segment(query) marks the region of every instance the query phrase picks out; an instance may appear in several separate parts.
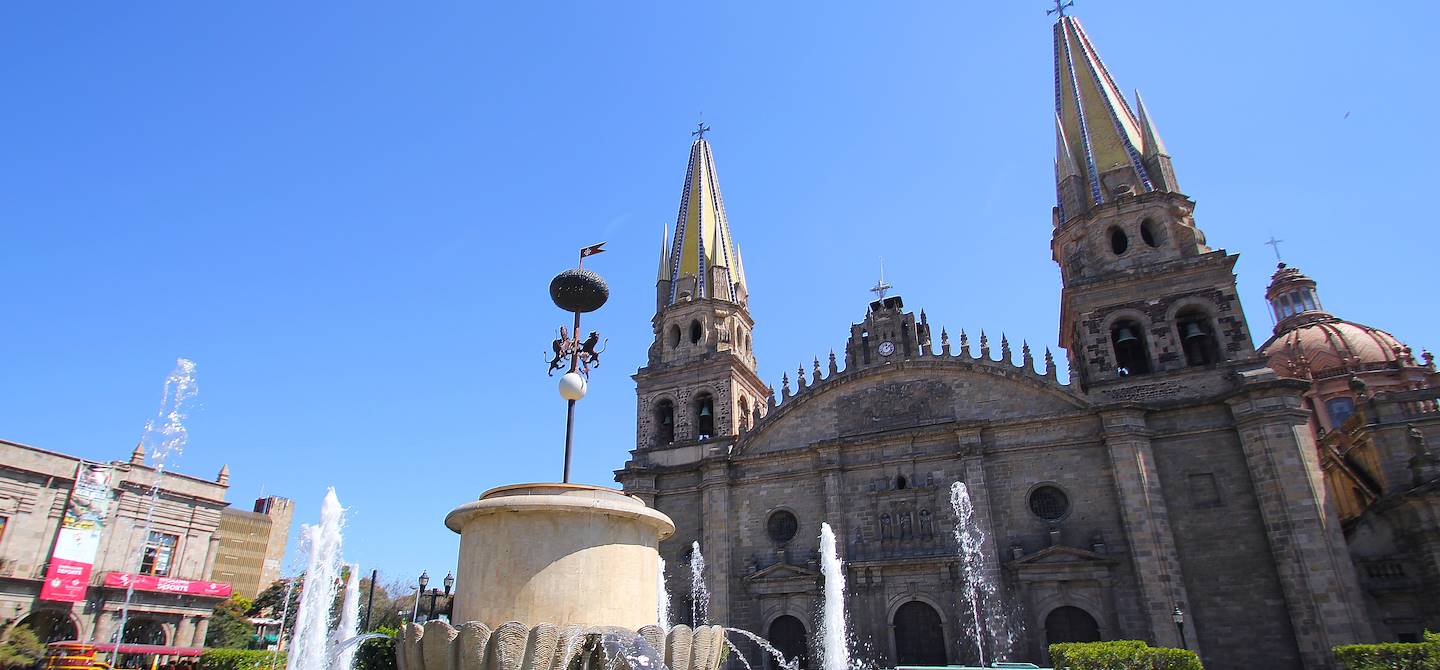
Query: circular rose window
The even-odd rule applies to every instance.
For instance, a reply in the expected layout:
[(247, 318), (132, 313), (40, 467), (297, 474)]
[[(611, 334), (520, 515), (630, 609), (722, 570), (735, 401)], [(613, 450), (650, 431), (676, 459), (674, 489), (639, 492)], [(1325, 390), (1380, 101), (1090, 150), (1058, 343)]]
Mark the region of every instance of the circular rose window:
[(774, 542), (783, 544), (788, 542), (795, 537), (798, 529), (798, 521), (794, 514), (785, 510), (778, 510), (770, 515), (766, 525), (767, 533)]
[(1069, 511), (1068, 496), (1056, 486), (1039, 486), (1031, 492), (1029, 499), (1029, 507), (1036, 516), (1047, 521), (1057, 521), (1064, 517)]

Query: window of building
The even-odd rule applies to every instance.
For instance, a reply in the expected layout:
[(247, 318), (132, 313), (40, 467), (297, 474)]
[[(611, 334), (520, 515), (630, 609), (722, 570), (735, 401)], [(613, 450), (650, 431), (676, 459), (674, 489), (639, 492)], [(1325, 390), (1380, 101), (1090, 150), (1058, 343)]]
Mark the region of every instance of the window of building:
[(3, 542), (5, 532), (8, 522), (8, 517), (0, 516), (0, 542)]
[(1128, 238), (1122, 229), (1116, 227), (1111, 229), (1110, 234), (1110, 242), (1113, 253), (1118, 256), (1124, 254), (1128, 248)]
[(1180, 311), (1175, 319), (1187, 365), (1192, 367), (1213, 365), (1219, 361), (1219, 347), (1209, 315), (1198, 308), (1191, 307)]
[(178, 543), (178, 536), (169, 534), (152, 531), (146, 543), (140, 571), (142, 575), (169, 576), (171, 572), (173, 554)]
[(1137, 321), (1121, 320), (1111, 326), (1111, 339), (1116, 359), (1116, 371), (1121, 376), (1150, 373), (1150, 362), (1147, 348), (1143, 339), (1144, 333)]
[(668, 340), (670, 348), (675, 348), (680, 344), (681, 332), (679, 326), (672, 324), (669, 330), (669, 335)]
[(1340, 397), (1331, 399), (1326, 401), (1326, 406), (1331, 422), (1332, 428), (1339, 428), (1354, 412), (1354, 399), (1347, 397)]
[(1156, 225), (1151, 219), (1144, 219), (1140, 225), (1140, 231), (1142, 239), (1147, 245), (1153, 248), (1159, 246), (1163, 241), (1163, 229)]
[(689, 333), (689, 339), (692, 344), (698, 344), (703, 337), (703, 328), (698, 320), (696, 320), (691, 322)]
[(674, 441), (674, 426), (675, 420), (674, 405), (669, 399), (658, 402), (655, 411), (656, 433), (656, 446), (662, 446), (670, 444)]
[(1069, 511), (1068, 497), (1060, 488), (1050, 485), (1044, 485), (1034, 489), (1029, 496), (1029, 508), (1038, 517), (1046, 521), (1057, 521), (1064, 517)]
[(907, 488), (909, 484), (907, 478), (903, 475), (897, 475), (895, 482), (895, 488), (898, 490), (902, 490)]
[(714, 405), (712, 396), (707, 393), (700, 395), (695, 404), (696, 412), (697, 439), (707, 439), (714, 434)]
[(794, 514), (787, 510), (776, 510), (767, 519), (766, 528), (767, 534), (772, 541), (781, 544), (787, 543), (794, 538), (798, 531), (798, 521)]

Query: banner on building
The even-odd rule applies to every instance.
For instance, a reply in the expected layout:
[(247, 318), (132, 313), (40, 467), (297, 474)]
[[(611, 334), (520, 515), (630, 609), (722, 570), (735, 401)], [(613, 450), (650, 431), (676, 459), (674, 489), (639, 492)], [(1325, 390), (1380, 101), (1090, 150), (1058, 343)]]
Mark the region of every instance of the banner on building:
[(107, 465), (83, 462), (77, 468), (74, 486), (66, 506), (60, 530), (41, 589), (40, 598), (45, 601), (78, 602), (84, 600), (94, 562), (112, 500), (111, 485), (113, 469)]
[(118, 572), (107, 572), (103, 578), (104, 586), (114, 588), (128, 588), (132, 586), (137, 590), (217, 597), (230, 597), (233, 587), (227, 583), (180, 579)]

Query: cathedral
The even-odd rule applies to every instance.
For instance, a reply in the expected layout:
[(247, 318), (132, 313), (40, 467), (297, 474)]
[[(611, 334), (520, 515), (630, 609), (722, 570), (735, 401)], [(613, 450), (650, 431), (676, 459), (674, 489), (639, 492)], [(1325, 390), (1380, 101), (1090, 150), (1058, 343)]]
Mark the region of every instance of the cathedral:
[[(1428, 352), (1419, 356), (1383, 330), (1346, 321), (1323, 308), (1316, 280), (1281, 263), (1265, 296), (1278, 324), (1259, 348), (1236, 289), (1235, 255), (1208, 245), (1149, 109), (1126, 99), (1079, 21), (1062, 13), (1054, 26), (1055, 201), (1051, 252), (1062, 274), (1058, 346), (1068, 358), (1069, 380), (1059, 382), (1051, 352), (931, 329), (926, 315), (883, 291), (851, 327), (841, 355), (811, 362), (773, 388), (757, 375), (749, 287), (721, 194), (711, 144), (701, 133), (691, 146), (674, 234), (661, 245), (649, 360), (636, 373), (638, 441), (617, 478), (623, 488), (674, 519), (677, 533), (663, 544), (675, 623), (701, 616), (758, 633), (805, 667), (818, 667), (815, 629), (821, 598), (819, 538), (822, 521), (833, 527), (846, 568), (846, 605), (858, 654), (885, 665), (974, 664), (999, 658), (1045, 664), (1051, 642), (1129, 639), (1198, 651), (1207, 668), (1331, 668), (1333, 646), (1357, 642), (1416, 640), (1425, 628), (1440, 629), (1440, 460), (1433, 446), (1440, 437), (1440, 378)], [(708, 613), (689, 600), (688, 560), (696, 541), (707, 563)], [(962, 510), (979, 538), (978, 561), (966, 561), (954, 531)], [(973, 578), (989, 585), (972, 598)]]

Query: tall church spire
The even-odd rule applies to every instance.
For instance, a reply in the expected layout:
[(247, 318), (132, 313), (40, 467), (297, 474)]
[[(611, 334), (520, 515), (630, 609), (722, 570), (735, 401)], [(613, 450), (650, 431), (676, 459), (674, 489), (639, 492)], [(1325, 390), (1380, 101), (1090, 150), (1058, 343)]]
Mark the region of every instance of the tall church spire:
[[(1060, 193), (1059, 210), (1061, 218), (1079, 215), (1093, 207), (1123, 196), (1155, 191), (1176, 191), (1176, 186), (1168, 156), (1151, 119), (1137, 95), (1138, 114), (1125, 99), (1078, 19), (1063, 14), (1054, 27), (1055, 111), (1059, 124), (1060, 145), (1057, 149), (1057, 180)], [(1074, 170), (1063, 169), (1071, 164), (1075, 166)]]
[(702, 125), (697, 138), (692, 144), (669, 257), (668, 288), (665, 304), (674, 304), (687, 298), (714, 298), (743, 305), (747, 297), (744, 277), (729, 228), (710, 144), (702, 135), (708, 128)]

